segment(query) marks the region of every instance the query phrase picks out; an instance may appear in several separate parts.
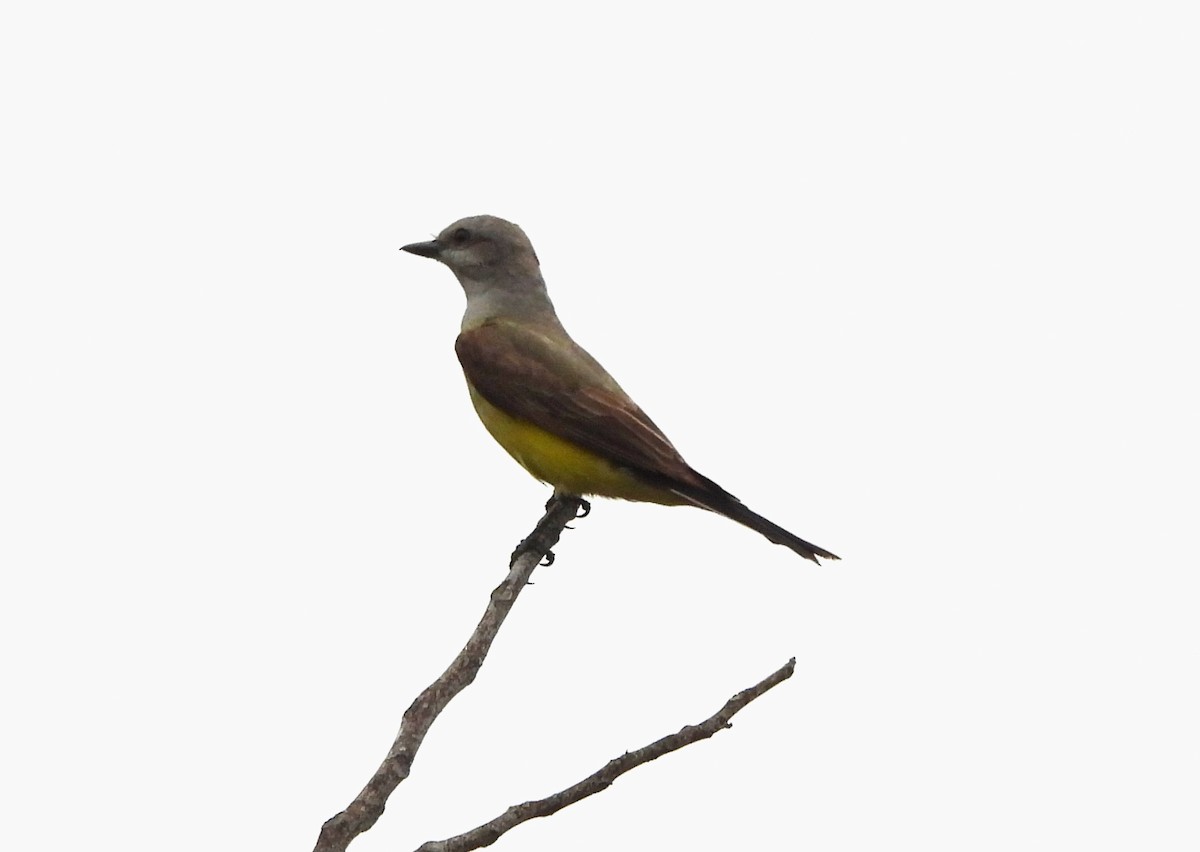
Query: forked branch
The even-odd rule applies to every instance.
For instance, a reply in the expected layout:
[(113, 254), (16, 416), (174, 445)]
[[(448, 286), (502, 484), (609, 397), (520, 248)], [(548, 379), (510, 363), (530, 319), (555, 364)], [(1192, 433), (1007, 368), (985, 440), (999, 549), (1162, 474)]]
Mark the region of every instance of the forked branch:
[(465, 646), (443, 674), (422, 692), (404, 713), (400, 729), (385, 759), (364, 788), (345, 810), (325, 822), (313, 852), (344, 852), (354, 837), (371, 828), (384, 811), (388, 797), (409, 774), (414, 759), (430, 726), (453, 698), (474, 680), (501, 626), (533, 571), (550, 552), (568, 523), (579, 515), (586, 502), (577, 496), (555, 494), (547, 505), (546, 512), (533, 531), (517, 548), (513, 554), (508, 575), (493, 591), (483, 617)]
[(701, 723), (685, 727), (677, 733), (662, 738), (653, 743), (609, 761), (604, 767), (581, 781), (549, 797), (512, 806), (499, 816), (476, 828), (446, 840), (425, 842), (416, 852), (466, 852), (492, 844), (507, 831), (528, 820), (551, 815), (562, 809), (609, 787), (618, 777), (634, 768), (700, 740), (706, 739), (723, 729), (731, 727), (730, 719), (750, 702), (793, 675), (796, 660), (792, 660), (757, 684), (732, 696), (721, 709)]

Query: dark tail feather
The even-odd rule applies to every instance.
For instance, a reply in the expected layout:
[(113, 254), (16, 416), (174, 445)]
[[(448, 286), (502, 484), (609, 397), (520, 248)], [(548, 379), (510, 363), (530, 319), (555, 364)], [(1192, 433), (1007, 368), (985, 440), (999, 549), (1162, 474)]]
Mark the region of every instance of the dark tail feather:
[(751, 510), (737, 499), (711, 481), (704, 478), (713, 488), (704, 490), (687, 487), (674, 486), (670, 489), (694, 505), (725, 516), (761, 534), (772, 542), (787, 547), (803, 557), (820, 564), (818, 557), (833, 560), (839, 560), (838, 556), (804, 540)]

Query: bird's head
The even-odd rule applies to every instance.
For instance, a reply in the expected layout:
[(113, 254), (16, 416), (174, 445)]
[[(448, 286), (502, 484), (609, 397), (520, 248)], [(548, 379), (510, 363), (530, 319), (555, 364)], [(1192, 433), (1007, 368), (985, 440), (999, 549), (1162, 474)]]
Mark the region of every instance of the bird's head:
[(401, 250), (437, 260), (448, 266), (457, 276), (475, 279), (490, 277), (498, 272), (521, 273), (537, 272), (539, 263), (531, 243), (520, 226), (488, 214), (461, 219), (448, 226), (433, 241), (413, 243), (403, 246)]

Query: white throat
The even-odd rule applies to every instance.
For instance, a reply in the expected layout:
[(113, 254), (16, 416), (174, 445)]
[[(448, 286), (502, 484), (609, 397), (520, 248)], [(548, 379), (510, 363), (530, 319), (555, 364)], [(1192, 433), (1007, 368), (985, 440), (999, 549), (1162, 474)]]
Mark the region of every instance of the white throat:
[(539, 281), (518, 290), (491, 282), (459, 278), (468, 300), (460, 329), (464, 331), (475, 328), (490, 320), (501, 318), (525, 322), (534, 321), (558, 326), (557, 317), (543, 284)]
[(488, 320), (509, 313), (507, 294), (494, 288), (481, 291), (468, 292), (466, 308), (462, 319), (461, 330), (465, 331), (479, 326)]

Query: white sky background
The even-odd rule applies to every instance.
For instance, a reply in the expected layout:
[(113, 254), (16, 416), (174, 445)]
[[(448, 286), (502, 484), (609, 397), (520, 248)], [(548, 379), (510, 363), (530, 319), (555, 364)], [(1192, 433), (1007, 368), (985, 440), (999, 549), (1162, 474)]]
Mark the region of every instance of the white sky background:
[(533, 238), (561, 317), (701, 469), (766, 515), (845, 558), (821, 569), (727, 521), (698, 511), (598, 502), (520, 599), (480, 677), (442, 716), (385, 815), (355, 850), (402, 850), (470, 828), (514, 803), (555, 792), (620, 754), (701, 719), (795, 654), (796, 676), (742, 712), (732, 730), (633, 772), (597, 798), (511, 832), (496, 849), (1196, 849), (1200, 790), (1196, 338), (1200, 181), (1195, 10), (1183, 3), (920, 3), (740, 4), (728, 10), (621, 5), (587, 11), (530, 4), (238, 4), (23, 4), (0, 20), (3, 105), (0, 501), (5, 724), (0, 739), (6, 844), (14, 849), (310, 849), (322, 821), (347, 804), (382, 759), (408, 703), (458, 652), (548, 494), (493, 445), (471, 411), (452, 347), (464, 300), (448, 270), (396, 250), (466, 215), (488, 212), (518, 221)]

